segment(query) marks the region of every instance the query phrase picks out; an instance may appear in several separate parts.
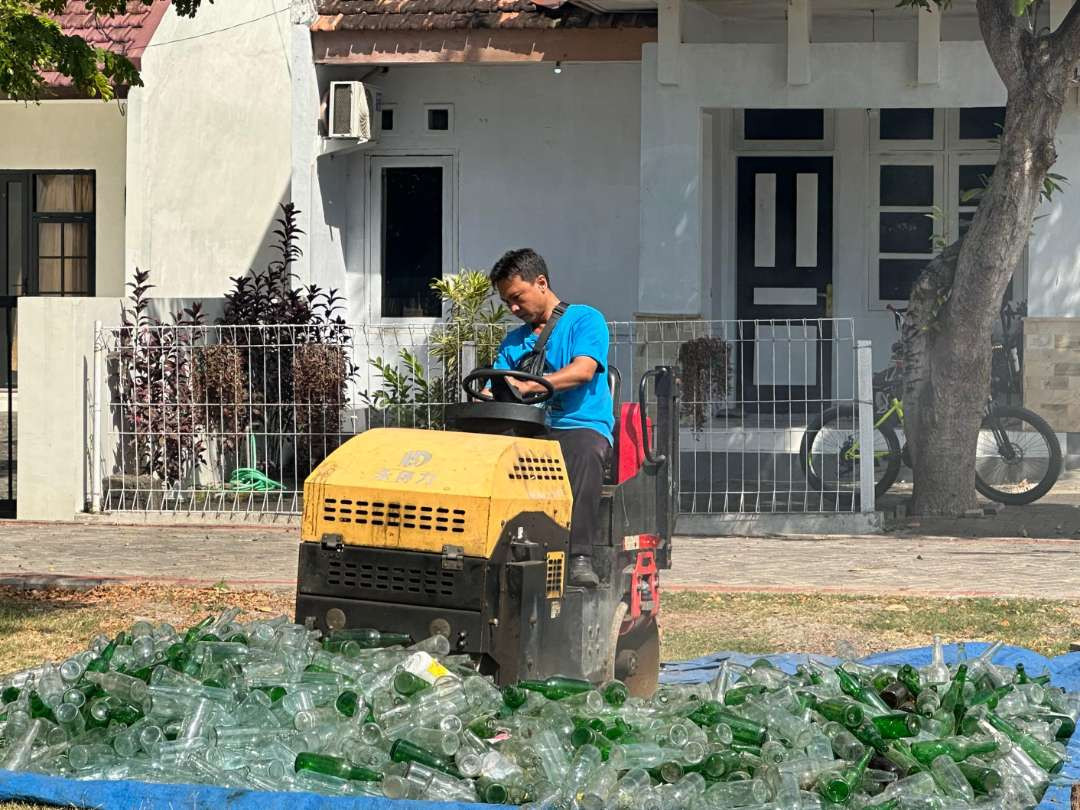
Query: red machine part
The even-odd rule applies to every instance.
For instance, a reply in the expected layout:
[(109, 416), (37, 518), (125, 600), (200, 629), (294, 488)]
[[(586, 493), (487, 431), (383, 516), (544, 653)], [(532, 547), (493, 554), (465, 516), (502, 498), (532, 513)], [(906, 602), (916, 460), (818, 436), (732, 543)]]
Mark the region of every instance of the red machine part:
[[(625, 403), (621, 406), (618, 426), (616, 470), (617, 474), (616, 479), (617, 483), (622, 483), (636, 474), (644, 462), (645, 456), (640, 424), (640, 406), (635, 403)], [(652, 421), (647, 419), (647, 441), (652, 442)]]
[(643, 534), (633, 538), (626, 538), (625, 545), (629, 548), (637, 547), (638, 551), (631, 577), (630, 600), (630, 608), (626, 618), (630, 621), (638, 620), (642, 615), (655, 616), (660, 610), (660, 597), (658, 581), (658, 569), (655, 557), (655, 549), (659, 544), (659, 538), (653, 535)]

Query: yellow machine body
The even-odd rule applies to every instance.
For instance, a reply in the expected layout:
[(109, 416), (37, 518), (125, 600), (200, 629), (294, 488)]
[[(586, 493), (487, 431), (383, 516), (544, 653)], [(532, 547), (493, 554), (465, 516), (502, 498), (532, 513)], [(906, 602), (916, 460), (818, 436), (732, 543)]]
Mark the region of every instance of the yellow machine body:
[(395, 428), (376, 428), (353, 437), (326, 458), (305, 480), (301, 541), (320, 541), (327, 533), (340, 535), (343, 545), (440, 553), (448, 546), (459, 547), (465, 556), (490, 558), (507, 522), (525, 512), (541, 512), (561, 527), (569, 528), (573, 500), (560, 447), (556, 441), (508, 436)]

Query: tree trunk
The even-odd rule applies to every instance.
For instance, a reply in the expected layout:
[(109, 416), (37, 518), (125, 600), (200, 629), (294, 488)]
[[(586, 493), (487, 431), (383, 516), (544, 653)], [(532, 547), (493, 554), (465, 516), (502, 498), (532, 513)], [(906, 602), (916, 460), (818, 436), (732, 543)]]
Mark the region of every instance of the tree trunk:
[[(979, 11), (990, 53), (1000, 71), (1011, 62), (1019, 63), (1023, 76), (1002, 76), (1010, 91), (999, 161), (965, 239), (949, 247), (927, 267), (913, 289), (906, 332), (905, 399), (906, 434), (914, 468), (913, 514), (955, 515), (975, 506), (974, 469), (978, 431), (989, 390), (992, 326), (1008, 283), (1023, 254), (1046, 176), (1056, 157), (1053, 140), (1062, 111), (1067, 74), (1035, 37), (1015, 36), (1011, 43), (988, 36), (984, 15), (998, 13), (1007, 0), (980, 0)], [(1008, 46), (1016, 52), (994, 52)]]

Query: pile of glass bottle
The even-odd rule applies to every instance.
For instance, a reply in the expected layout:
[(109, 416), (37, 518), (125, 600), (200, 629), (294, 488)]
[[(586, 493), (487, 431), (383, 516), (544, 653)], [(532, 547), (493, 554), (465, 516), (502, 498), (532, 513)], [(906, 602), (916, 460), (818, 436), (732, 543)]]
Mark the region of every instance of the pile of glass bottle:
[(347, 629), (323, 635), (282, 618), (241, 623), (232, 610), (179, 633), (170, 625), (138, 622), (114, 639), (97, 637), (86, 652), (0, 678), (0, 767), (77, 778), (203, 783), (264, 790), (304, 790), (336, 795), (518, 804), (553, 810), (744, 808), (799, 810), (806, 808), (1033, 808), (1065, 760), (1065, 745), (1080, 713), (1080, 697), (1049, 686), (1047, 677), (990, 663), (1000, 644), (949, 668), (937, 638), (929, 667), (826, 666), (809, 658), (790, 676), (763, 659), (745, 667), (726, 662), (709, 684), (661, 686), (649, 700), (630, 697), (618, 680), (599, 685), (558, 677), (497, 688), (439, 635), (421, 641), (368, 629)]

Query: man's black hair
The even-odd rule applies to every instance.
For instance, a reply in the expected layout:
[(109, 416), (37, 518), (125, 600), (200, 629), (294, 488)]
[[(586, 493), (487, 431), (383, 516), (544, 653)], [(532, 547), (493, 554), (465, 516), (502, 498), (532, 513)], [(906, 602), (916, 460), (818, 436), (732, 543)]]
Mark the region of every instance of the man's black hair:
[(494, 265), (489, 275), (490, 280), (493, 286), (517, 276), (527, 282), (534, 283), (540, 275), (544, 275), (550, 284), (550, 274), (543, 258), (534, 250), (530, 248), (521, 248), (508, 251), (500, 257)]

